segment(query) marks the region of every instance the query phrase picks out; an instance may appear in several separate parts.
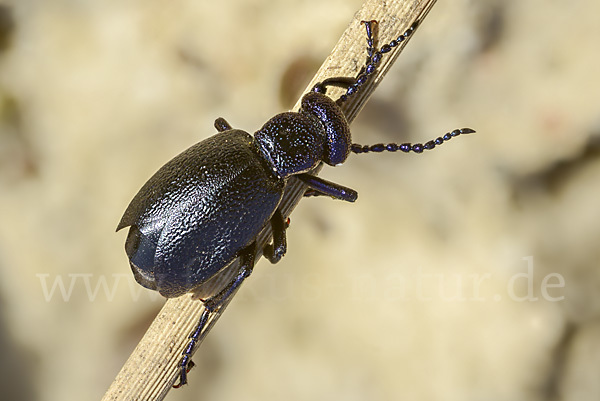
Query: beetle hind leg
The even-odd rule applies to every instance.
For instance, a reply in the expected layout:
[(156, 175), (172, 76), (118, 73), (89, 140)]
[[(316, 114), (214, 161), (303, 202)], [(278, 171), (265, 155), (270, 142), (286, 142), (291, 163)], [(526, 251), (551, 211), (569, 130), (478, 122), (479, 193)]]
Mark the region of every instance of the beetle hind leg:
[(193, 365), (191, 358), (193, 352), (200, 340), (207, 332), (206, 328), (211, 314), (217, 312), (233, 295), (242, 283), (252, 272), (254, 265), (254, 261), (256, 246), (255, 242), (244, 249), (240, 256), (240, 266), (237, 274), (224, 289), (217, 294), (204, 301), (204, 309), (195, 330), (189, 336), (190, 341), (182, 353), (182, 358), (179, 367), (179, 382), (173, 385), (174, 388), (178, 388), (187, 383), (187, 374)]

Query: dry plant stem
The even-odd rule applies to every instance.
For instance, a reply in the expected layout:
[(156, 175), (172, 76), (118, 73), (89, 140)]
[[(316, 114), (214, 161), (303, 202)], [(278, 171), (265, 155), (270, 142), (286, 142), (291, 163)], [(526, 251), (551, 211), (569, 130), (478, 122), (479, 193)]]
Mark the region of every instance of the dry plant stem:
[[(178, 378), (181, 354), (188, 341), (188, 337), (197, 324), (203, 309), (202, 303), (193, 299), (189, 294), (168, 300), (105, 394), (102, 400), (163, 400)], [(355, 77), (366, 59), (366, 36), (360, 20), (378, 20), (378, 42), (379, 46), (396, 38), (415, 22), (423, 20), (436, 0), (390, 1), (367, 0), (356, 14), (331, 54), (326, 60), (309, 85), (307, 91), (317, 83), (329, 77)], [(408, 41), (404, 41), (400, 47), (384, 56), (378, 69), (364, 86), (342, 106), (349, 123), (354, 119)], [(305, 187), (299, 180), (291, 179), (282, 202), (284, 213), (287, 217), (302, 197)], [(265, 230), (258, 239), (258, 249), (261, 249), (269, 238), (270, 230)], [(200, 338), (199, 344), (218, 318), (219, 314), (211, 316), (209, 323)], [(217, 287), (229, 278), (225, 275), (213, 284)], [(332, 98), (337, 98), (342, 92), (333, 92)], [(299, 101), (294, 109), (299, 108)], [(257, 254), (257, 260), (261, 257)]]

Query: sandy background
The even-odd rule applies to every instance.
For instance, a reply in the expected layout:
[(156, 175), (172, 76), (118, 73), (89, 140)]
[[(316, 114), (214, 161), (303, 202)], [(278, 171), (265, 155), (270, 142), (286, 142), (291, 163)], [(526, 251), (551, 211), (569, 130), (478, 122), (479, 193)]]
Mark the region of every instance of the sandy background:
[[(275, 267), (262, 260), (196, 355), (189, 387), (169, 393), (169, 400), (533, 400), (600, 400), (600, 142), (600, 23), (600, 2), (587, 0), (565, 2), (547, 1), (455, 0), (438, 3), (352, 127), (355, 141), (362, 143), (423, 141), (463, 125), (476, 128), (478, 135), (460, 138), (427, 155), (353, 155), (342, 168), (326, 168), (321, 176), (354, 188), (361, 194), (355, 205), (324, 199), (305, 199), (292, 215), (287, 256)], [(179, 0), (114, 2), (17, 0), (0, 2), (0, 389), (4, 400), (93, 400), (101, 397), (165, 300), (134, 283), (123, 248), (126, 232), (113, 232), (128, 202), (152, 173), (181, 150), (214, 133), (213, 120), (222, 115), (234, 126), (254, 132), (271, 116), (289, 107), (309, 78), (336, 42), (362, 1), (253, 1), (207, 2)], [(289, 68), (301, 83), (284, 77)]]

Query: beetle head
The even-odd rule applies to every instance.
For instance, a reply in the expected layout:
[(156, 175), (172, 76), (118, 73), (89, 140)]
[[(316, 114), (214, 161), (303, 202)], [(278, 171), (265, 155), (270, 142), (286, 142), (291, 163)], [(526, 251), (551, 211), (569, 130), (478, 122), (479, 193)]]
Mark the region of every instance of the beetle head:
[(310, 92), (302, 98), (301, 105), (301, 113), (307, 115), (315, 116), (324, 127), (326, 139), (325, 144), (324, 153), (321, 158), (325, 163), (334, 166), (342, 164), (347, 158), (350, 152), (351, 146), (351, 135), (348, 123), (342, 111), (331, 98), (322, 93)]

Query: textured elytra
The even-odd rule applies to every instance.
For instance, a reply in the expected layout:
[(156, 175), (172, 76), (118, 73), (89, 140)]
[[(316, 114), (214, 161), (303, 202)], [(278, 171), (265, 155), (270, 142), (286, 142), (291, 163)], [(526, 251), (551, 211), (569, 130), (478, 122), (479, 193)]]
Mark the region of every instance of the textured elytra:
[(242, 130), (230, 130), (211, 137), (191, 147), (174, 158), (155, 173), (132, 200), (117, 228), (131, 227), (125, 247), (136, 279), (145, 287), (158, 290), (163, 296), (172, 297), (182, 295), (207, 280), (234, 260), (241, 249), (253, 242), (260, 231), (268, 221), (280, 202), (284, 185), (266, 168), (263, 160), (258, 156), (253, 137)]

